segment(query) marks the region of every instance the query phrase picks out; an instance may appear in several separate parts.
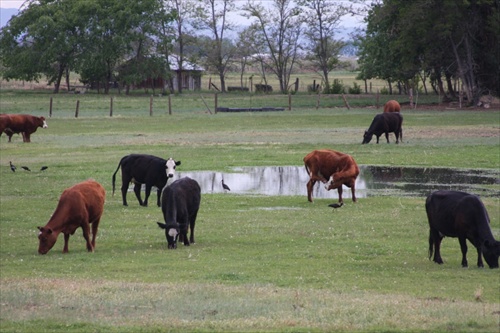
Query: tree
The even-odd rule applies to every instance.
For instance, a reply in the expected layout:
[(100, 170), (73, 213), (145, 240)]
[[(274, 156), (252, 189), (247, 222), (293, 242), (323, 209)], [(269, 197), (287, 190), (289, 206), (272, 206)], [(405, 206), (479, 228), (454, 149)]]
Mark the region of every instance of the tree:
[[(235, 9), (234, 0), (201, 0), (201, 5), (197, 8), (198, 15), (195, 23), (197, 28), (209, 31), (212, 37), (211, 41), (204, 46), (207, 66), (215, 69), (220, 79), (221, 91), (226, 92), (225, 81), (225, 75), (229, 65), (235, 53), (235, 49), (230, 40), (225, 37), (226, 31), (232, 29), (232, 24), (228, 21), (227, 14)], [(206, 41), (207, 39), (202, 39)]]
[(280, 86), (280, 90), (283, 94), (287, 92), (291, 74), (296, 63), (298, 55), (299, 45), (299, 40), (302, 31), (300, 19), (300, 8), (294, 4), (292, 0), (273, 0), (269, 2), (270, 8), (266, 8), (260, 3), (249, 1), (243, 8), (246, 17), (255, 19), (253, 25), (260, 34), (265, 43), (271, 61), (268, 68), (275, 74), (278, 79)]
[(58, 93), (63, 74), (73, 68), (77, 58), (81, 52), (80, 44), (85, 30), (84, 25), (86, 21), (79, 13), (82, 1), (74, 0), (59, 1), (55, 0), (41, 0), (37, 2), (31, 2), (0, 31), (0, 59), (4, 68), (2, 75), (5, 79), (38, 80), (43, 75), (47, 77), (49, 83), (54, 83), (54, 93)]
[(338, 2), (327, 0), (302, 0), (298, 2), (305, 9), (302, 13), (303, 20), (305, 24), (304, 35), (308, 42), (306, 49), (309, 51), (307, 58), (312, 64), (314, 68), (322, 75), (325, 85), (325, 92), (328, 92), (330, 86), (329, 73), (339, 64), (338, 55), (345, 43), (334, 39), (335, 31), (338, 27), (342, 16), (349, 12), (349, 8), (343, 4)]
[[(483, 93), (499, 94), (500, 74), (500, 39), (498, 32), (500, 27), (499, 2), (495, 0), (447, 1), (432, 0), (424, 1), (385, 0), (372, 6), (366, 19), (368, 24), (366, 36), (361, 42), (361, 54), (360, 58), (362, 73), (386, 79), (385, 69), (390, 65), (389, 59), (393, 61), (392, 65), (397, 69), (395, 73), (398, 80), (407, 80), (425, 73), (436, 81), (439, 93), (445, 97), (454, 97), (453, 79), (460, 79), (470, 105), (475, 103)], [(445, 96), (442, 79), (443, 75), (447, 84), (449, 96)], [(383, 53), (384, 59), (380, 58)]]

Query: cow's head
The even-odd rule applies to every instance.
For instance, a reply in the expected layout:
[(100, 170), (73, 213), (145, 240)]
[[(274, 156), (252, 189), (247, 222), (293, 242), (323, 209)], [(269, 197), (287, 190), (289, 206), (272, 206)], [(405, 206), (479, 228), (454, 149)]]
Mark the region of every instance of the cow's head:
[(159, 222), (157, 222), (160, 228), (164, 229), (168, 245), (168, 249), (176, 249), (177, 247), (177, 241), (179, 237), (180, 232), (180, 228), (178, 224), (169, 224), (169, 225)]
[(490, 268), (498, 268), (499, 266), (500, 248), (500, 242), (498, 241), (486, 241), (483, 245), (482, 249), (484, 258)]
[(169, 158), (166, 163), (166, 172), (167, 178), (171, 178), (174, 176), (176, 167), (177, 166), (181, 164), (181, 161), (176, 161), (172, 158)]
[(367, 129), (364, 133), (362, 144), (366, 144), (370, 142), (373, 136), (373, 132), (372, 134), (370, 134)]
[(48, 126), (44, 117), (43, 116), (39, 118), (41, 119), (39, 120), (42, 120), (42, 128), (48, 128)]
[(38, 236), (39, 242), (39, 246), (38, 253), (41, 254), (45, 254), (53, 247), (56, 242), (57, 238), (57, 234), (51, 229), (50, 228), (38, 227), (39, 231), (40, 231)]

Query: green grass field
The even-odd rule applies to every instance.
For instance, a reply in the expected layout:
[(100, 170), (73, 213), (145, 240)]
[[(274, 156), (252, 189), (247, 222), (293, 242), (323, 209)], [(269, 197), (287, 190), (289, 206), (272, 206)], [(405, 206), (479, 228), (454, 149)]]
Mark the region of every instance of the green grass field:
[[(140, 207), (130, 192), (128, 208), (121, 205), (121, 194), (111, 195), (111, 177), (121, 157), (131, 153), (145, 153), (182, 160), (181, 171), (208, 170), (230, 173), (235, 166), (302, 166), (302, 158), (313, 149), (330, 148), (351, 154), (360, 165), (446, 167), (500, 170), (500, 110), (403, 109), (404, 144), (359, 144), (377, 109), (360, 105), (347, 110), (341, 100), (337, 106), (295, 107), (290, 111), (251, 113), (208, 113), (198, 94), (173, 96), (173, 115), (166, 113), (166, 97), (155, 99), (155, 112), (149, 117), (149, 96), (114, 96), (114, 116), (109, 118), (109, 95), (55, 95), (53, 116), (48, 121), (49, 129), (40, 129), (32, 135), (32, 143), (26, 143), (16, 134), (9, 144), (4, 134), (0, 140), (0, 332), (92, 332), (239, 331), (314, 332), (349, 331), (498, 332), (500, 316), (499, 270), (476, 268), (476, 250), (469, 244), (469, 269), (462, 269), (459, 244), (457, 239), (444, 239), (442, 248), (443, 266), (428, 260), (428, 225), (424, 207), (425, 197), (366, 197), (353, 204), (348, 192), (345, 206), (333, 212), (327, 206), (333, 199), (316, 199), (312, 205), (305, 196), (236, 195), (232, 193), (204, 194), (196, 225), (196, 244), (168, 251), (164, 233), (155, 223), (163, 218), (153, 192), (150, 207)], [(69, 254), (62, 254), (63, 236), (46, 256), (37, 255), (37, 226), (46, 225), (63, 189), (91, 177), (104, 185), (108, 193), (94, 253), (87, 253), (80, 229), (69, 240)], [(49, 93), (0, 91), (0, 110), (5, 113), (28, 113), (48, 117)], [(500, 197), (482, 198), (489, 212), (494, 237), (500, 240)], [(220, 96), (219, 105), (254, 103), (259, 96), (245, 96), (246, 103), (233, 96)], [(262, 104), (287, 105), (287, 97), (272, 95)], [(74, 118), (75, 99), (80, 98), (80, 117)], [(299, 95), (296, 105), (310, 105), (305, 96)], [(19, 167), (16, 173), (10, 171), (9, 160)], [(31, 167), (32, 173), (19, 169), (22, 164)], [(37, 171), (43, 164), (49, 167), (45, 172)]]

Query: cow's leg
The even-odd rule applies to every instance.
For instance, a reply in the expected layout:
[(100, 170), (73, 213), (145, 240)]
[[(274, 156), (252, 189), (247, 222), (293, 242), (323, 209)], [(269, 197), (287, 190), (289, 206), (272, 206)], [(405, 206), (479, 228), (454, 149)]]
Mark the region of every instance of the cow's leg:
[(376, 134), (377, 140), (377, 142), (375, 143), (379, 144), (379, 141), (380, 135), (377, 136)]
[(431, 234), (430, 238), (433, 240), (434, 244), (434, 254), (433, 261), (439, 264), (443, 264), (443, 261), (440, 254), (440, 245), (443, 237), (440, 235), (438, 231), (431, 229), (430, 234), (431, 232)]
[(355, 195), (355, 186), (356, 185), (352, 184), (351, 189), (352, 196), (352, 200), (353, 202), (357, 202), (357, 199)]
[(101, 219), (97, 219), (91, 224), (92, 226), (92, 241), (91, 243), (93, 248), (95, 249), (95, 244), (96, 236), (98, 231), (98, 227), (100, 220)]
[(307, 184), (307, 192), (308, 200), (309, 202), (313, 202), (312, 193), (314, 185), (315, 185), (316, 181), (311, 178)]
[(388, 144), (389, 142), (390, 144), (389, 137), (389, 132), (385, 132), (385, 136)]
[(87, 223), (83, 223), (82, 228), (83, 232), (83, 236), (86, 241), (86, 245), (88, 252), (93, 252), (93, 247), (90, 238), (90, 225)]
[(134, 192), (138, 201), (141, 206), (147, 206), (147, 204), (144, 204), (141, 198), (141, 192), (140, 194), (142, 184), (140, 183), (134, 183)]
[(150, 195), (152, 187), (152, 185), (150, 185), (146, 184), (145, 187), (145, 199), (142, 205), (145, 206), (149, 205), (148, 204), (148, 199)]
[(63, 253), (68, 253), (68, 245), (70, 234), (68, 234), (64, 233), (64, 244)]
[(190, 243), (195, 243), (194, 233), (196, 217), (197, 217), (197, 213), (195, 213), (191, 216), (190, 221)]
[(25, 136), (25, 140), (26, 138), (25, 142), (29, 142), (27, 143), (31, 142), (30, 139), (30, 133), (26, 132), (23, 132)]
[(127, 195), (128, 189), (131, 179), (131, 178), (126, 175), (122, 172), (122, 184), (121, 188), (123, 204), (124, 206), (128, 206), (127, 201)]
[(339, 203), (343, 203), (342, 195), (343, 191), (342, 186), (341, 184), (337, 189), (339, 198)]
[(161, 195), (162, 189), (158, 188), (157, 193), (157, 206), (160, 207), (161, 207)]
[(395, 132), (396, 140), (396, 144), (399, 144), (399, 135), (400, 137), (399, 131), (397, 131)]
[(468, 267), (468, 264), (466, 256), (467, 252), (467, 248), (466, 239), (464, 238), (459, 237), (459, 241), (461, 249), (462, 255), (462, 267)]
[(189, 224), (187, 220), (181, 225), (180, 232), (183, 238), (183, 242), (185, 246), (189, 246), (190, 244), (190, 243), (187, 236), (187, 231)]

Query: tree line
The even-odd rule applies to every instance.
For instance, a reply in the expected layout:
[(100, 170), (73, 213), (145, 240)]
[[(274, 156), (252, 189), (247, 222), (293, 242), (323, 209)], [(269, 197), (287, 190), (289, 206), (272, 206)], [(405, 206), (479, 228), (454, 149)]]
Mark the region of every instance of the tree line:
[(467, 1), (451, 0), (444, 1), (440, 0), (413, 1), (399, 0), (385, 0), (372, 3), (365, 19), (367, 26), (365, 34), (358, 39), (359, 49), (360, 79), (377, 78), (387, 80), (390, 90), (395, 82), (403, 90), (413, 89), (421, 87), (426, 91), (431, 89), (445, 100), (457, 99), (457, 91), (463, 91), (470, 105), (475, 104), (483, 94), (500, 95), (500, 2), (496, 0), (471, 0)]
[[(172, 76), (170, 69), (175, 61), (175, 68), (182, 69), (187, 62), (199, 64), (218, 76), (221, 91), (226, 92), (225, 77), (228, 71), (239, 71), (243, 87), (243, 76), (250, 65), (257, 69), (265, 85), (270, 74), (277, 78), (282, 94), (291, 89), (290, 75), (301, 66), (322, 76), (321, 91), (326, 94), (332, 92), (331, 72), (340, 66), (339, 53), (346, 42), (335, 38), (343, 15), (365, 15), (366, 29), (355, 36), (359, 52), (359, 79), (366, 80), (374, 78), (387, 80), (390, 94), (395, 84), (402, 91), (421, 88), (426, 93), (431, 90), (447, 99), (454, 99), (458, 90), (463, 90), (469, 102), (474, 103), (483, 94), (500, 95), (500, 16), (498, 0), (436, 0), (416, 1), (394, 0), (353, 0), (349, 1), (317, 0), (271, 0), (267, 1), (197, 0), (27, 0), (21, 9), (0, 32), (0, 74), (4, 79), (37, 80), (45, 76), (58, 92), (64, 78), (69, 90), (69, 72), (77, 72), (84, 83), (96, 83), (108, 93), (111, 82), (116, 81), (127, 88), (148, 78), (167, 77), (169, 89), (173, 92), (173, 79), (182, 80), (181, 76)], [(239, 31), (231, 13), (239, 13), (251, 23)], [(365, 4), (358, 12), (352, 4)], [(183, 92), (180, 80), (177, 85), (178, 92)]]

